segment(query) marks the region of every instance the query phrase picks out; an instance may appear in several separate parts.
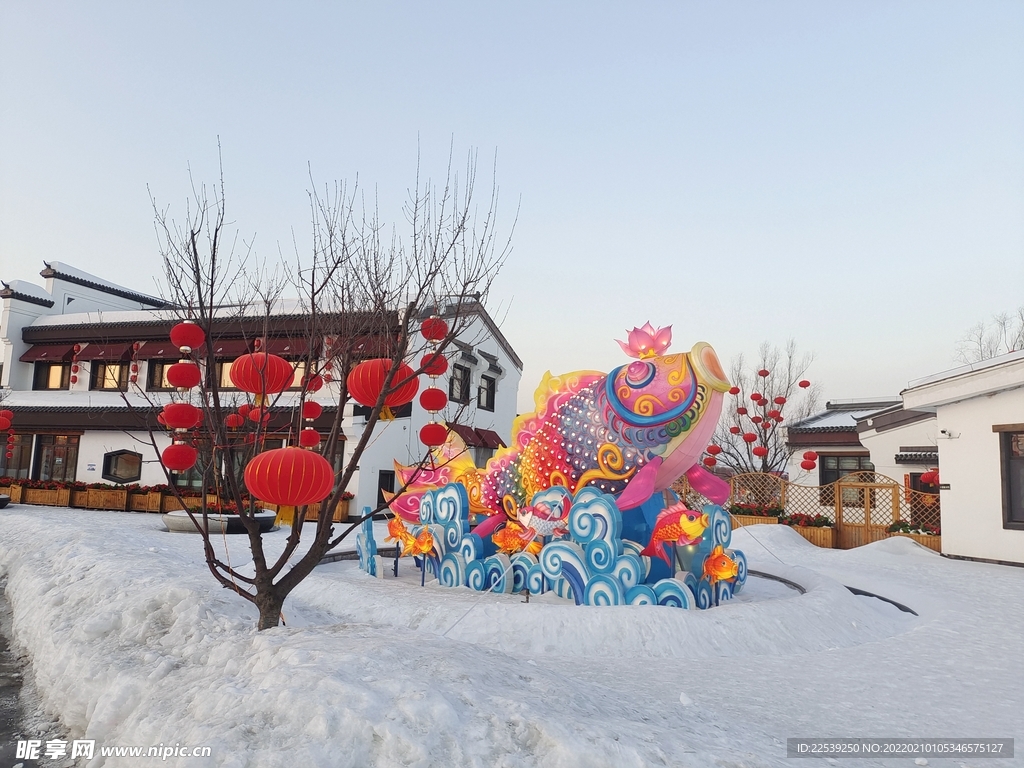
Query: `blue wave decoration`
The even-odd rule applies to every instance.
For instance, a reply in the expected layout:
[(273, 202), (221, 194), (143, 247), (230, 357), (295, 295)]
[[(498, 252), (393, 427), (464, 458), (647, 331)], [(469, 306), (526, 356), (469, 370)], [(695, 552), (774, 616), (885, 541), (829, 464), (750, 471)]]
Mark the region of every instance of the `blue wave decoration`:
[(486, 567), (483, 561), (479, 560), (474, 560), (466, 564), (466, 586), (471, 589), (477, 591), (482, 591), (486, 589)]
[(729, 550), (728, 554), (735, 560), (738, 566), (738, 573), (733, 584), (732, 590), (734, 594), (740, 592), (745, 585), (748, 575), (748, 567), (747, 560), (744, 553), (740, 550)]
[(714, 605), (713, 592), (710, 583), (707, 579), (700, 579), (694, 592), (697, 607), (703, 610), (710, 608)]
[(625, 592), (620, 581), (615, 577), (608, 574), (600, 573), (592, 576), (586, 583), (583, 600), (584, 604), (593, 606), (622, 605), (626, 604)]
[(512, 591), (512, 584), (511, 561), (507, 555), (499, 554), (487, 558), (483, 561), (485, 568), (485, 589), (498, 593), (508, 593)]
[(621, 515), (613, 497), (593, 488), (587, 487), (576, 493), (569, 516), (569, 529), (572, 539), (581, 544), (586, 544), (596, 540), (603, 540), (614, 546), (617, 554), (621, 546), (621, 532), (622, 526)]
[(702, 511), (709, 516), (709, 526), (702, 539), (710, 543), (709, 549), (718, 544), (724, 548), (730, 547), (732, 528), (731, 518), (728, 512), (718, 505), (705, 505)]
[(456, 483), (450, 483), (429, 493), (433, 493), (434, 521), (442, 523), (459, 523), (464, 516), (468, 527), (468, 517), (469, 503), (468, 494), (465, 487)]
[(643, 584), (629, 588), (625, 593), (626, 603), (630, 605), (658, 605), (658, 600), (657, 596), (652, 588)]
[[(356, 539), (356, 547), (360, 569), (372, 576), (376, 576), (376, 563), (374, 559), (377, 554), (377, 549), (374, 537), (372, 519), (368, 517), (360, 526)], [(366, 507), (364, 514), (368, 514), (370, 510)]]
[(690, 589), (684, 582), (676, 578), (658, 580), (653, 587), (659, 605), (691, 609), (696, 605), (697, 601)]
[(582, 604), (582, 596), (578, 600), (571, 586), (565, 578), (561, 578), (554, 582), (552, 586), (552, 591), (559, 597), (568, 600), (573, 600), (578, 605)]
[(483, 556), (483, 543), (481, 538), (475, 534), (471, 533), (463, 537), (458, 550), (468, 564), (469, 563), (479, 559)]
[(591, 574), (610, 574), (614, 569), (617, 558), (613, 544), (601, 539), (588, 542), (584, 547), (586, 562)]
[(528, 588), (528, 575), (530, 568), (537, 565), (537, 558), (533, 554), (525, 552), (519, 552), (512, 559), (512, 592), (521, 592)]
[(729, 581), (719, 581), (713, 588), (713, 592), (716, 592), (717, 601), (719, 604), (726, 601), (731, 600), (734, 594), (734, 589), (733, 582)]
[(548, 580), (544, 574), (540, 563), (530, 566), (527, 572), (526, 581), (526, 586), (531, 595), (539, 595), (551, 588)]
[(564, 578), (572, 589), (574, 597), (579, 605), (584, 593), (586, 583), (590, 576), (586, 563), (584, 550), (578, 543), (560, 540), (547, 544), (541, 551), (539, 561), (543, 574), (552, 581), (556, 581), (560, 578)]
[(643, 563), (640, 557), (635, 554), (629, 553), (618, 556), (611, 574), (621, 582), (624, 589), (628, 591), (632, 587), (642, 584), (646, 576)]
[(439, 579), (439, 583), (443, 586), (448, 587), (457, 587), (466, 585), (467, 567), (465, 562), (460, 554), (456, 553), (448, 553), (441, 559)]

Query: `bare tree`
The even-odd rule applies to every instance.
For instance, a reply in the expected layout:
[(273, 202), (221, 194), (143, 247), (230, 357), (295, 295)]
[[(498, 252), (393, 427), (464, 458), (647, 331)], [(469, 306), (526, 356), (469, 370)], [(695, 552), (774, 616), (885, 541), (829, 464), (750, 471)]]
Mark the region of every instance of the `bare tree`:
[(794, 340), (789, 340), (783, 349), (765, 342), (761, 344), (755, 364), (749, 365), (743, 355), (736, 358), (731, 366), (733, 389), (727, 397), (724, 412), (715, 433), (715, 442), (721, 449), (716, 460), (733, 472), (784, 472), (793, 451), (787, 444), (785, 422), (797, 422), (818, 410), (819, 394), (817, 385), (800, 386), (813, 360), (813, 353), (799, 354)]
[(1020, 306), (1015, 313), (1003, 312), (993, 316), (991, 323), (980, 322), (973, 326), (958, 340), (957, 347), (956, 360), (968, 364), (985, 360), (1024, 348), (1024, 306)]
[[(438, 186), (417, 176), (404, 210), (405, 223), (388, 226), (361, 194), (342, 183), (309, 192), (313, 244), (309, 258), (295, 257), (290, 283), (283, 274), (253, 264), (252, 248), (234, 239), (227, 243), (223, 180), (211, 199), (204, 188), (195, 189), (184, 223), (177, 227), (163, 211), (155, 210), (169, 290), (179, 318), (194, 321), (212, 338), (228, 319), (260, 316), (265, 337), (282, 316), (301, 324), (307, 342), (302, 387), (290, 415), (289, 444), (302, 428), (302, 407), (318, 377), (334, 381), (319, 393), (331, 392), (334, 402), (333, 421), (319, 451), (336, 469), (333, 491), (322, 503), (311, 543), (300, 551), (307, 508), (296, 512), (283, 552), (275, 558), (268, 557), (256, 518), (256, 505), (243, 484), (243, 468), (260, 449), (268, 429), (262, 420), (248, 421), (238, 433), (224, 423), (235, 408), (221, 389), (212, 358), (207, 360), (203, 380), (196, 393), (205, 414), (197, 443), (205, 447), (201, 462), (203, 504), (193, 517), (202, 534), (208, 567), (221, 584), (257, 605), (260, 630), (279, 625), (284, 600), (315, 566), (366, 518), (382, 510), (385, 504), (339, 531), (331, 520), (378, 425), (387, 397), (423, 371), (421, 356), (429, 348), (418, 332), (421, 320), (442, 313), (449, 326), (446, 337), (428, 350), (443, 353), (466, 328), (485, 301), (494, 278), (510, 252), (511, 235), (500, 241), (496, 235), (497, 186), (480, 212), (475, 201), (476, 156), (470, 153), (463, 176), (455, 173), (450, 159), (444, 183)], [(207, 492), (233, 502), (248, 534), (255, 574), (245, 573), (219, 559), (207, 531)], [(353, 365), (368, 357), (392, 360), (386, 381), (360, 435), (345, 435), (344, 417), (349, 397), (345, 380)], [(286, 285), (297, 293), (290, 309), (284, 294)], [(402, 361), (411, 363), (412, 375), (399, 374)], [(435, 460), (425, 447), (422, 462)]]

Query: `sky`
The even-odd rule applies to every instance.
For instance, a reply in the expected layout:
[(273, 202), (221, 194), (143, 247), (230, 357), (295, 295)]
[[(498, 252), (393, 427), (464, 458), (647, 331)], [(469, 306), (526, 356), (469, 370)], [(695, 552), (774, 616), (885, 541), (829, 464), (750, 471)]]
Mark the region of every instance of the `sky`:
[(309, 186), (345, 179), (377, 194), (383, 217), (396, 221), (416, 174), (444, 176), (449, 153), (479, 152), (481, 188), (488, 189), (492, 163), (499, 189), (499, 232), (513, 231), (513, 252), (494, 287), (489, 307), (525, 364), (519, 402), (525, 410), (544, 371), (608, 370), (626, 360), (614, 340), (644, 322), (673, 326), (676, 351), (708, 340), (724, 362), (791, 339), (816, 358), (808, 374), (827, 400), (895, 395), (913, 379), (953, 367), (957, 342), (973, 324), (1024, 304), (1024, 4), (1018, 2), (430, 3), (10, 2), (0, 4), (0, 279), (41, 281), (42, 261), (59, 260), (140, 291), (152, 292), (161, 269), (152, 202), (180, 216), (194, 180), (216, 182), (220, 147), (230, 220), (268, 261), (309, 246)]

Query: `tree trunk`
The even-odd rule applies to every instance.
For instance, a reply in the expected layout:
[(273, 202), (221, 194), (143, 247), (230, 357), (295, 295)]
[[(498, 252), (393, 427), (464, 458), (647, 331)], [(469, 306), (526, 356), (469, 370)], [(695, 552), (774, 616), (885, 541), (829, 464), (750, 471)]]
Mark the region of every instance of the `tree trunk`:
[(259, 613), (258, 630), (260, 631), (278, 626), (280, 622), (284, 599), (277, 594), (277, 590), (271, 589), (270, 591), (257, 595), (255, 603), (259, 609)]

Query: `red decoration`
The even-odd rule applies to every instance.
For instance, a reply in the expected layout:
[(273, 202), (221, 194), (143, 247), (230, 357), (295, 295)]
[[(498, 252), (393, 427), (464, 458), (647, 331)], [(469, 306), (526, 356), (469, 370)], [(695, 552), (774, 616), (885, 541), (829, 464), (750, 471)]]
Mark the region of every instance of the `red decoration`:
[(806, 380), (802, 380), (798, 382), (798, 386), (801, 388), (806, 388), (810, 387), (811, 383), (810, 381)]
[(244, 403), (238, 407), (237, 411), (242, 417), (246, 417), (251, 409), (251, 405)]
[(247, 414), (250, 421), (267, 423), (270, 419), (270, 414), (268, 409), (257, 407), (252, 407)]
[(192, 362), (179, 362), (170, 366), (167, 370), (166, 377), (168, 382), (171, 386), (186, 389), (194, 387), (200, 383), (201, 379), (201, 372), (198, 366)]
[(78, 381), (78, 376), (73, 374), (70, 377), (70, 383), (75, 385)]
[(444, 339), (448, 332), (448, 326), (446, 322), (439, 318), (429, 318), (422, 323), (420, 331), (424, 338), (430, 341), (440, 341)]
[(334, 484), (334, 472), (329, 462), (317, 453), (297, 447), (286, 447), (257, 454), (247, 465), (244, 474), (244, 482), (249, 491), (260, 501), (286, 506), (300, 506), (321, 501), (331, 492)]
[(755, 424), (760, 424), (763, 420), (762, 416), (756, 415), (752, 417), (751, 416), (751, 421)]
[(162, 425), (166, 427), (167, 426), (162, 413), (158, 413), (156, 418), (157, 422)]
[(772, 409), (767, 412), (767, 417), (772, 419), (776, 419), (781, 415), (780, 411), (776, 409)]
[(179, 443), (174, 443), (163, 450), (162, 457), (163, 464), (166, 468), (173, 471), (183, 471), (188, 469), (195, 465), (198, 456), (197, 451), (194, 447)]
[(237, 413), (227, 414), (224, 420), (224, 425), (231, 429), (235, 429), (242, 426), (245, 421), (245, 417)]
[(717, 460), (712, 456), (708, 456), (703, 459), (704, 466), (712, 467), (717, 464)]
[(803, 459), (811, 461), (816, 461), (818, 457), (818, 453), (808, 450), (803, 455)]
[[(378, 358), (365, 361), (356, 366), (349, 375), (347, 382), (349, 391), (355, 401), (366, 407), (373, 407), (384, 387), (384, 383), (393, 363), (390, 359)], [(396, 407), (407, 404), (413, 400), (419, 388), (419, 379), (412, 376), (414, 372), (406, 363), (401, 362), (392, 382), (393, 387), (403, 381), (406, 381), (386, 397), (384, 404), (389, 407)]]
[(317, 430), (310, 428), (302, 429), (299, 435), (299, 444), (304, 447), (316, 447), (320, 442), (321, 438)]
[(766, 369), (761, 369), (758, 371), (758, 375), (763, 378), (768, 376), (770, 375), (770, 371)]
[(233, 384), (240, 389), (260, 396), (279, 393), (291, 386), (294, 380), (294, 369), (292, 365), (279, 356), (260, 352), (256, 352), (240, 356), (235, 360), (230, 369), (230, 378)]
[(198, 408), (188, 403), (180, 402), (166, 404), (161, 412), (166, 425), (172, 428), (181, 428), (186, 429), (194, 427), (202, 421), (202, 411)]
[(713, 455), (717, 455), (722, 452), (722, 448), (716, 444), (712, 444), (707, 447), (707, 453)]
[(73, 351), (75, 355), (78, 355), (82, 350), (82, 345), (80, 344), (75, 344), (73, 347)]
[(760, 427), (761, 425), (762, 430), (767, 431), (773, 426), (772, 422), (768, 420), (765, 420), (761, 423)]
[(752, 450), (753, 455), (760, 457), (764, 457), (768, 455), (768, 449), (764, 446), (755, 446)]
[(5, 431), (10, 428), (11, 424), (11, 420), (8, 418), (0, 415), (0, 431)]
[(447, 439), (448, 429), (444, 424), (431, 422), (420, 429), (420, 440), (426, 445), (430, 447), (438, 446), (444, 444)]
[(308, 375), (303, 377), (302, 384), (304, 388), (307, 392), (316, 392), (323, 388), (324, 382), (324, 378), (317, 374), (314, 374), (310, 376)]
[(739, 387), (735, 386), (734, 386), (729, 389), (729, 394), (734, 395), (738, 395), (741, 391)]
[(133, 373), (137, 373), (139, 369), (138, 368), (138, 364), (133, 362), (130, 366), (130, 371)]
[(199, 326), (192, 322), (185, 321), (177, 324), (170, 329), (170, 341), (178, 348), (187, 347), (194, 350), (202, 345), (205, 340), (205, 333)]
[(775, 398), (774, 399), (774, 403), (778, 405), (784, 405), (787, 401), (786, 397), (780, 396)]
[(448, 399), (446, 394), (443, 390), (432, 387), (424, 390), (420, 395), (419, 401), (421, 406), (428, 411), (438, 411), (442, 409), (447, 405)]
[(323, 408), (318, 402), (308, 401), (302, 405), (302, 415), (304, 419), (312, 420), (320, 417), (323, 412)]
[(735, 411), (739, 415), (747, 415), (748, 411), (749, 410), (745, 407), (740, 407)]
[(733, 434), (739, 434), (741, 430), (740, 431), (740, 427), (736, 426), (730, 426), (729, 428), (729, 432)]
[(743, 433), (743, 440), (748, 443), (753, 443), (758, 439), (756, 434), (752, 433)]
[(7, 451), (5, 455), (7, 456), (5, 457), (9, 459), (13, 458), (13, 452), (11, 451)]
[(750, 395), (750, 400), (756, 403), (763, 399), (762, 393), (755, 392)]
[(80, 366), (76, 363), (71, 366), (71, 372), (76, 374), (80, 371)]
[(0, 410), (0, 416), (9, 419), (14, 419), (14, 412), (8, 409)]
[(420, 362), (420, 366), (428, 376), (440, 376), (446, 373), (449, 367), (447, 359), (439, 353), (432, 353), (424, 355)]
[(800, 463), (801, 468), (808, 471), (812, 470), (816, 468), (816, 462), (808, 460), (805, 460)]

